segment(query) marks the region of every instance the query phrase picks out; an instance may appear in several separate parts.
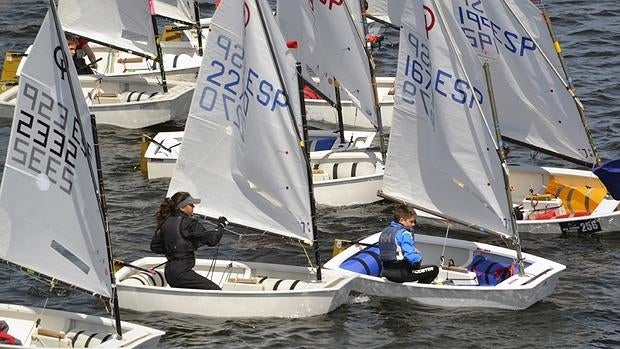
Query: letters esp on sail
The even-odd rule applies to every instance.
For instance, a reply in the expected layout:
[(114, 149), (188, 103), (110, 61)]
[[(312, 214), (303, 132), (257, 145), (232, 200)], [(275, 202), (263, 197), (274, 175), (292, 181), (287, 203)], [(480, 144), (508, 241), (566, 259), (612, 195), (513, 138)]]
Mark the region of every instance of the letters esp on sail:
[[(511, 210), (507, 201), (501, 160), (498, 155), (496, 142), (484, 120), (485, 115), (491, 113), (484, 73), (478, 59), (465, 39), (456, 19), (446, 11), (442, 11), (442, 21), (435, 1), (414, 1), (407, 5), (403, 16), (395, 91), (393, 122), (382, 190), (385, 195), (407, 203), (434, 214), (505, 236), (512, 236), (510, 221)], [(449, 44), (451, 35), (460, 47)]]
[[(234, 223), (309, 242), (313, 239), (306, 161), (300, 142), (297, 126), (300, 110), (294, 59), (289, 51), (271, 12), (264, 16), (266, 28), (262, 25), (255, 1), (223, 1), (213, 17), (204, 55), (185, 130), (183, 144), (168, 191), (168, 197), (178, 191), (187, 191), (204, 201), (194, 209), (196, 213), (211, 217), (225, 216)], [(265, 1), (260, 1), (262, 8), (269, 8)]]

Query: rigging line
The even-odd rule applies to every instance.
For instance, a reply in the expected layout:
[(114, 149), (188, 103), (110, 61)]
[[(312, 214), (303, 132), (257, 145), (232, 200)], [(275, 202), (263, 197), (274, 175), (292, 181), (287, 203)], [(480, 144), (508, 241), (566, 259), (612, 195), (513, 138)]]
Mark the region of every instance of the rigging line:
[(445, 253), (447, 241), (448, 236), (450, 228), (450, 223), (448, 220), (448, 222), (445, 235), (443, 242), (442, 253), (440, 259), (440, 265), (444, 266), (443, 265), (445, 261)]
[[(445, 17), (443, 12), (436, 0), (432, 0), (439, 15), (438, 17), (441, 21), (444, 29), (446, 27), (445, 33), (448, 38), (448, 42), (458, 62), (463, 74), (466, 78), (467, 82), (470, 86), (474, 86), (468, 74), (462, 61), (454, 38), (448, 29), (448, 26), (445, 20)], [(485, 115), (479, 100), (477, 98), (473, 98), (477, 107), (479, 111), (482, 116), (482, 120), (492, 140), (496, 138), (491, 129), (484, 115)], [(499, 153), (499, 141), (493, 142), (496, 151)]]
[[(317, 280), (321, 281), (321, 273), (320, 250), (318, 246), (319, 237), (316, 222), (316, 210), (313, 189), (312, 171), (310, 157), (310, 153), (307, 147), (307, 123), (306, 119), (303, 95), (303, 84), (301, 78), (301, 64), (297, 62), (295, 66), (296, 70), (297, 87), (300, 94), (299, 99), (299, 113), (302, 124), (303, 137), (300, 133), (291, 103), (287, 103), (287, 107), (289, 112), (289, 120), (297, 138), (299, 147), (295, 147), (296, 150), (301, 152), (304, 160), (308, 185), (308, 192), (310, 208), (310, 223), (312, 230), (313, 245), (318, 267), (317, 270)], [(289, 92), (285, 83), (278, 58), (275, 54), (274, 45), (266, 23), (265, 14), (260, 1), (255, 1), (264, 35), (266, 39), (273, 64), (278, 76), (279, 82), (288, 100), (292, 96)]]
[(312, 263), (311, 259), (308, 254), (305, 248), (301, 242), (301, 241), (298, 240), (297, 242), (301, 247), (304, 252), (305, 255), (309, 264), (311, 269), (315, 270), (315, 273), (317, 269), (316, 268)]
[[(91, 180), (95, 194), (98, 198), (100, 192), (100, 188), (98, 188), (98, 178), (95, 179), (96, 175), (93, 169), (93, 165), (90, 160), (92, 159), (92, 153), (88, 147), (90, 145), (85, 138), (85, 130), (80, 115), (74, 119), (79, 126), (82, 146), (80, 150), (85, 155), (90, 173)], [(60, 26), (54, 0), (50, 0), (50, 10), (53, 14), (52, 18), (60, 45), (63, 45), (66, 39), (63, 41), (64, 35), (62, 29)], [(79, 110), (74, 85), (69, 73), (68, 73), (67, 81), (70, 91), (74, 108), (74, 112), (78, 114)], [(100, 214), (103, 226), (105, 226), (105, 218), (103, 212), (103, 208), (100, 201), (98, 200)], [(68, 60), (67, 49), (63, 48), (61, 51), (63, 55), (63, 59), (65, 59), (67, 63), (67, 68), (69, 67)]]
[[(260, 5), (259, 1), (255, 1), (258, 11), (264, 35), (267, 40), (268, 47), (271, 57), (272, 62), (277, 73), (279, 82), (281, 86), (288, 101), (290, 101), (290, 95), (287, 86), (285, 83), (282, 72), (280, 68), (281, 65), (277, 57), (274, 53), (274, 44), (268, 30), (264, 17), (263, 10)], [(293, 126), (293, 128), (297, 137), (298, 143), (302, 141), (302, 137), (298, 129), (294, 111), (291, 103), (287, 103), (287, 108), (289, 112), (289, 118)], [(309, 158), (307, 160), (309, 163)]]
[[(92, 133), (93, 149), (92, 153), (90, 150), (90, 145), (86, 140), (85, 130), (80, 114), (75, 119), (79, 127), (83, 152), (90, 174), (90, 178), (99, 209), (99, 213), (105, 237), (107, 257), (111, 287), (110, 301), (114, 303), (114, 317), (117, 337), (122, 338), (121, 320), (115, 284), (116, 284), (115, 276), (113, 272), (112, 251), (104, 189), (96, 126), (95, 116), (91, 113), (89, 120), (91, 124), (90, 132)], [(64, 46), (60, 51), (69, 68), (70, 65), (68, 59), (68, 47), (64, 33), (61, 26), (54, 0), (50, 0), (50, 11), (53, 23), (59, 43)], [(67, 83), (70, 91), (75, 114), (79, 113), (78, 103), (71, 73), (67, 72)], [(97, 168), (93, 170), (93, 152)]]
[[(382, 155), (382, 163), (385, 164), (386, 160), (385, 137), (377, 88), (375, 65), (372, 54), (366, 43), (367, 27), (367, 23), (365, 19), (365, 12), (361, 12), (360, 17), (364, 33), (358, 33), (357, 26), (353, 25), (355, 32), (357, 35), (359, 43), (361, 43), (367, 58), (370, 76), (371, 78), (371, 90), (373, 98), (373, 102), (375, 109), (375, 113), (377, 124), (376, 128), (379, 134), (380, 142), (380, 151)], [(351, 12), (346, 1), (345, 0), (344, 6), (349, 18), (352, 18)], [(359, 0), (360, 10), (364, 8), (363, 0)]]
[[(542, 47), (532, 34), (526, 27), (522, 21), (516, 14), (512, 8), (505, 0), (501, 0), (506, 6), (525, 32), (529, 35), (530, 39), (536, 44), (538, 48)], [(540, 49), (539, 50), (545, 61), (560, 80), (567, 90), (571, 90), (571, 86), (566, 82), (562, 76), (551, 62), (547, 55)], [(583, 105), (578, 101), (578, 97), (573, 93), (570, 94), (576, 101), (581, 107)]]
[[(506, 187), (506, 196), (508, 207), (510, 211), (510, 215), (512, 234), (512, 239), (514, 243), (516, 252), (520, 261), (520, 275), (523, 275), (521, 249), (515, 215), (512, 206), (512, 199), (509, 190), (509, 178), (507, 165), (503, 154), (503, 150), (499, 150), (502, 143), (501, 137), (496, 135), (494, 136), (485, 117), (484, 116), (485, 114), (480, 103), (477, 98), (473, 98), (480, 113), (481, 118), (491, 139), (496, 141), (493, 144), (501, 164), (505, 189)], [(467, 72), (459, 54), (455, 40), (450, 31), (445, 19), (445, 16), (437, 0), (433, 0), (433, 3), (437, 11), (439, 19), (442, 23), (443, 27), (448, 38), (449, 44), (456, 58), (469, 85), (474, 86)], [(498, 135), (500, 134), (499, 130), (499, 126), (498, 122), (495, 128)], [(488, 93), (492, 93), (491, 89)]]

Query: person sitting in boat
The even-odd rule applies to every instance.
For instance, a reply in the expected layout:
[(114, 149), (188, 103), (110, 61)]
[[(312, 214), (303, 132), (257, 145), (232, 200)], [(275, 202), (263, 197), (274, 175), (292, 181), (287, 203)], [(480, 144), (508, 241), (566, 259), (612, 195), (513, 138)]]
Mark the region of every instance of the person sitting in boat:
[[(72, 56), (73, 61), (77, 71), (79, 75), (88, 74), (95, 74), (90, 66), (93, 65), (96, 69), (96, 60), (94, 54), (90, 48), (87, 42), (83, 42), (81, 46), (78, 38), (74, 35), (67, 33), (66, 38), (69, 50)], [(77, 53), (80, 49), (85, 52), (91, 52), (88, 55), (91, 61), (91, 65), (90, 65), (86, 63), (85, 59)]]
[(408, 282), (417, 281), (420, 283), (430, 283), (438, 276), (439, 269), (436, 265), (421, 265), (422, 260), (422, 256), (415, 246), (413, 232), (413, 228), (416, 222), (416, 213), (414, 209), (405, 205), (401, 205), (394, 211), (394, 219), (387, 228), (383, 230), (380, 236), (378, 244), (383, 266), (382, 276), (393, 282)]
[(177, 192), (169, 198), (163, 200), (156, 215), (157, 225), (150, 247), (153, 252), (166, 254), (167, 262), (165, 268), (165, 277), (170, 287), (219, 290), (219, 286), (207, 278), (200, 275), (193, 270), (195, 263), (195, 250), (204, 245), (215, 246), (220, 242), (225, 227), (228, 223), (225, 217), (218, 218), (218, 230), (207, 230), (196, 218), (192, 217), (194, 206), (202, 201), (197, 198), (193, 198), (188, 192)]

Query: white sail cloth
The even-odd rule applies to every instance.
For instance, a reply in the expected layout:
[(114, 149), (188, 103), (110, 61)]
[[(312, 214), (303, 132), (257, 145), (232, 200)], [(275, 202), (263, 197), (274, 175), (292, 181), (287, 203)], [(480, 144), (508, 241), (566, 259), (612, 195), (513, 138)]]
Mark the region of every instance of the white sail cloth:
[(58, 6), (59, 17), (64, 30), (92, 40), (114, 46), (128, 51), (153, 57), (157, 57), (157, 52), (149, 4), (154, 0), (134, 0), (130, 1), (108, 0), (60, 0)]
[(195, 209), (196, 213), (212, 217), (225, 216), (234, 223), (310, 242), (313, 238), (310, 210), (309, 187), (305, 155), (300, 148), (296, 122), (299, 118), (300, 108), (295, 69), (295, 61), (289, 51), (266, 1), (223, 1), (214, 14), (185, 130), (183, 143), (168, 191), (168, 197), (178, 191), (187, 191), (203, 200)]
[(478, 53), (480, 64), (487, 61), (490, 65), (494, 91), (503, 136), (553, 154), (557, 154), (582, 162), (593, 163), (595, 155), (588, 137), (577, 106), (569, 89), (551, 36), (540, 10), (529, 1), (511, 0), (475, 2), (442, 0), (447, 12), (451, 13), (464, 35), (463, 39)]
[(196, 0), (154, 0), (155, 9), (155, 13), (160, 16), (175, 20), (184, 23), (188, 24), (192, 24), (196, 23), (195, 13), (194, 8), (194, 4)]
[(0, 258), (72, 285), (109, 297), (111, 293), (111, 284), (108, 253), (100, 204), (90, 113), (81, 92), (80, 84), (61, 27), (48, 12), (21, 72), (19, 89), (0, 191)]
[[(402, 20), (393, 120), (383, 185), (384, 194), (409, 203), (431, 213), (506, 236), (513, 236), (509, 222), (511, 211), (508, 203), (501, 163), (495, 142), (484, 122), (484, 114), (491, 115), (487, 88), (479, 61), (468, 44), (454, 17), (445, 10), (445, 24), (441, 21), (434, 1), (415, 1), (407, 4)], [(453, 35), (455, 43), (460, 43), (459, 52), (452, 47), (449, 35)], [(425, 23), (425, 17), (435, 19)]]
[(401, 17), (403, 14), (403, 10), (407, 0), (368, 0), (367, 2), (368, 4), (367, 13), (384, 21), (392, 24), (400, 27), (401, 21)]
[[(365, 40), (363, 32), (359, 31), (358, 26), (354, 21), (353, 14), (346, 1), (336, 2), (312, 2), (304, 0), (284, 1), (278, 1), (277, 14), (278, 23), (286, 39), (290, 41), (298, 41), (299, 49), (294, 52), (298, 61), (302, 62), (304, 70), (304, 79), (311, 82), (313, 77), (320, 78), (320, 83), (316, 85), (319, 90), (335, 102), (333, 78), (337, 79), (348, 95), (351, 100), (370, 121), (373, 125), (378, 126), (370, 68), (369, 58), (365, 50)], [(359, 10), (359, 6), (353, 7)]]

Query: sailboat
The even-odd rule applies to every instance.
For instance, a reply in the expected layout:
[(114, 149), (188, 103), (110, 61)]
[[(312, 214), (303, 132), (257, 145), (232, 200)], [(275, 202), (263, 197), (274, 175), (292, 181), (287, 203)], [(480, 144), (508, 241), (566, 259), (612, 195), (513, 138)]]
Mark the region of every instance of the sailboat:
[[(167, 131), (163, 132), (159, 132), (153, 137), (143, 136), (143, 141), (144, 153), (140, 155), (145, 164), (146, 168), (141, 170), (146, 173), (147, 179), (171, 178), (174, 172), (174, 168), (179, 155), (183, 137), (183, 131)], [(311, 160), (318, 159), (328, 156), (333, 152), (358, 149), (367, 149), (371, 147), (376, 133), (371, 131), (351, 131), (345, 130), (342, 137), (336, 132), (330, 130), (308, 129), (309, 137), (307, 146), (311, 152), (310, 154)], [(317, 173), (317, 177), (326, 172)], [(362, 174), (360, 165), (359, 175)], [(323, 203), (319, 197), (319, 203)], [(341, 167), (341, 172), (344, 171)]]
[[(331, 8), (329, 4), (318, 4), (312, 8), (307, 1), (284, 1), (278, 3), (278, 21), (287, 41), (297, 42), (298, 47), (293, 51), (297, 59), (302, 62), (304, 81), (338, 105), (336, 94), (339, 89), (335, 87), (335, 78), (354, 102), (372, 122), (378, 131), (380, 146), (384, 143), (380, 108), (374, 102), (377, 98), (373, 87), (374, 75), (370, 56), (364, 46), (364, 35), (359, 32), (352, 18), (352, 11), (344, 2)], [(338, 131), (343, 135), (338, 142), (331, 142), (328, 151), (313, 151), (310, 156), (313, 168), (314, 197), (317, 204), (327, 206), (336, 206), (366, 204), (381, 200), (375, 193), (380, 187), (383, 171), (383, 157), (381, 152), (367, 149), (374, 137), (367, 131), (349, 131), (342, 128)], [(149, 176), (170, 173), (170, 164), (176, 160), (175, 149), (179, 141), (177, 133), (161, 133), (155, 136), (156, 142), (151, 142), (145, 154)], [(324, 137), (311, 143), (311, 150), (318, 150), (315, 145), (327, 142)], [(305, 99), (308, 103), (306, 108), (308, 115), (313, 113), (310, 99)], [(316, 131), (308, 131), (312, 138), (317, 138)], [(313, 76), (321, 77), (317, 83), (313, 80)], [(302, 31), (294, 26), (301, 22)], [(165, 143), (175, 148), (168, 148)]]
[[(518, 223), (519, 231), (546, 234), (576, 233), (581, 234), (611, 234), (620, 231), (620, 202), (609, 195), (610, 189), (591, 170), (601, 161), (588, 127), (583, 105), (576, 95), (562, 58), (560, 45), (552, 30), (548, 16), (530, 1), (505, 0), (497, 2), (486, 2), (480, 5), (452, 3), (445, 9), (453, 14), (465, 34), (463, 38), (479, 56), (479, 66), (488, 60), (501, 133), (502, 144), (513, 143), (587, 169), (577, 169), (530, 165), (510, 165), (510, 185), (512, 200), (519, 215)], [(493, 36), (492, 29), (476, 24), (473, 18), (487, 18), (503, 31), (500, 36), (507, 38), (503, 44)], [(446, 226), (445, 220), (422, 213), (424, 223)]]
[(194, 214), (210, 218), (224, 216), (235, 226), (254, 231), (265, 232), (310, 245), (314, 250), (316, 265), (308, 258), (309, 267), (218, 259), (197, 259), (194, 270), (218, 284), (223, 290), (205, 290), (173, 288), (166, 283), (162, 265), (167, 259), (163, 257), (144, 257), (117, 271), (120, 307), (143, 312), (158, 311), (173, 312), (211, 317), (275, 317), (298, 318), (328, 313), (346, 302), (354, 278), (334, 271), (322, 271), (312, 196), (312, 179), (307, 154), (303, 148), (300, 96), (293, 92), (298, 89), (294, 61), (276, 24), (266, 0), (248, 1), (223, 1), (214, 14), (207, 39), (205, 53), (185, 130), (183, 143), (168, 191), (168, 196), (181, 190), (190, 192), (208, 204), (195, 206)]
[(418, 209), (502, 238), (510, 248), (448, 238), (415, 234), (415, 247), (422, 252), (425, 264), (439, 263), (439, 275), (430, 285), (416, 282), (396, 283), (380, 277), (382, 265), (377, 244), (380, 233), (372, 235), (349, 247), (326, 263), (325, 268), (349, 273), (359, 277), (355, 290), (366, 294), (393, 297), (406, 297), (423, 304), (447, 307), (484, 307), (510, 309), (525, 309), (552, 293), (564, 265), (522, 252), (510, 198), (505, 162), (500, 152), (498, 136), (486, 122), (484, 115), (491, 112), (491, 98), (483, 74), (471, 74), (476, 67), (477, 58), (467, 43), (456, 21), (445, 8), (448, 1), (411, 1), (406, 5), (402, 19), (396, 86), (395, 110), (381, 195), (389, 200), (409, 205)]
[(302, 65), (302, 75), (306, 85), (319, 93), (324, 98), (320, 100), (306, 98), (304, 102), (309, 121), (321, 113), (317, 109), (326, 108), (337, 116), (340, 133), (345, 130), (347, 114), (352, 110), (359, 111), (359, 117), (366, 119), (371, 123), (371, 127), (377, 131), (380, 151), (343, 151), (333, 152), (312, 162), (316, 170), (315, 183), (316, 203), (328, 206), (340, 206), (372, 203), (382, 199), (374, 195), (380, 187), (383, 173), (385, 153), (385, 135), (380, 93), (374, 70), (374, 61), (366, 44), (364, 27), (354, 21), (355, 15), (362, 16), (358, 1), (327, 2), (315, 3), (304, 1), (278, 1), (277, 14), (278, 23), (288, 41), (298, 42), (298, 48), (293, 52)]
[(114, 318), (109, 318), (73, 312), (9, 304), (0, 304), (0, 317), (8, 326), (8, 334), (23, 347), (101, 347), (154, 348), (164, 332), (139, 325), (121, 321), (115, 290), (115, 281), (111, 266), (111, 250), (94, 120), (82, 98), (75, 93), (79, 88), (79, 81), (68, 51), (64, 34), (56, 14), (54, 4), (50, 0), (50, 9), (33, 44), (32, 55), (23, 68), (16, 110), (10, 137), (0, 190), (0, 261), (46, 281), (52, 286), (60, 285), (79, 290), (110, 302)]
[[(112, 125), (125, 128), (142, 128), (176, 119), (183, 119), (187, 114), (194, 85), (190, 82), (176, 81), (167, 81), (165, 71), (159, 70), (159, 78), (147, 78), (139, 76), (116, 76), (110, 77), (95, 75), (80, 75), (81, 92), (88, 101), (92, 112), (96, 114), (98, 123)], [(158, 37), (155, 15), (148, 6), (152, 0), (130, 1), (83, 1), (63, 0), (58, 3), (59, 16), (65, 30), (95, 42), (130, 52), (143, 57), (157, 57), (158, 62), (162, 56), (161, 47), (156, 44)], [(19, 87), (13, 87), (0, 94), (0, 117), (12, 117)]]
[[(163, 63), (166, 73), (166, 77), (170, 80), (195, 82), (202, 58), (202, 41), (206, 32), (202, 32), (199, 5), (197, 0), (154, 0), (153, 5), (155, 13), (159, 18), (163, 18), (174, 23), (173, 25), (166, 25), (160, 41)], [(149, 58), (145, 58), (122, 50), (117, 50), (100, 44), (90, 44), (95, 56), (102, 59), (97, 71), (107, 76), (118, 76), (135, 75), (143, 77), (157, 78), (160, 73), (158, 62)]]

